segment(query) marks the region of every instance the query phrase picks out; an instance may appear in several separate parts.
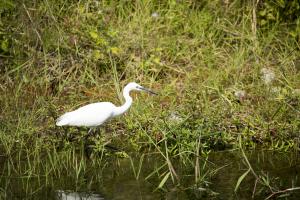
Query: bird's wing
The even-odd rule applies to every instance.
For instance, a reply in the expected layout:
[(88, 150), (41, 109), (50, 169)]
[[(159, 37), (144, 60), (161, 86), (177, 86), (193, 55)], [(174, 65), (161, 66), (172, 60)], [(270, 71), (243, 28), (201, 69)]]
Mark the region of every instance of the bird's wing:
[(60, 122), (64, 122), (64, 125), (77, 126), (85, 126), (89, 127), (98, 126), (102, 124), (110, 118), (111, 118), (113, 114), (113, 110), (115, 109), (115, 105), (109, 102), (101, 102), (99, 103), (94, 103), (81, 107), (75, 111), (69, 112), (60, 117), (59, 119), (62, 118)]

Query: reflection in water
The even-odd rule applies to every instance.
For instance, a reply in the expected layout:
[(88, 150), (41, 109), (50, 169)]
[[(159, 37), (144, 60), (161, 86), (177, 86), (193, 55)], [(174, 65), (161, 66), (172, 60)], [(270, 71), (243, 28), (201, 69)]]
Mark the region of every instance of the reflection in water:
[(83, 192), (79, 193), (80, 192), (65, 191), (61, 190), (57, 190), (56, 193), (57, 200), (104, 200), (104, 199), (100, 194), (90, 193)]
[[(271, 194), (270, 188), (259, 184), (255, 186), (256, 178), (250, 173), (243, 179), (237, 192), (233, 192), (240, 176), (245, 173), (248, 169), (239, 151), (228, 152), (219, 152), (211, 153), (208, 158), (210, 164), (207, 164), (207, 168), (211, 171), (217, 169), (210, 178), (209, 174), (205, 177), (208, 181), (200, 185), (195, 185), (194, 169), (181, 167), (175, 162), (173, 163), (181, 179), (180, 186), (173, 185), (171, 181), (167, 181), (163, 190), (157, 190), (157, 186), (160, 184), (161, 178), (155, 175), (149, 176), (157, 169), (164, 164), (160, 157), (154, 154), (146, 155), (142, 163), (138, 179), (134, 174), (132, 167), (132, 162), (135, 167), (140, 166), (140, 155), (131, 156), (132, 160), (124, 158), (112, 158), (106, 161), (104, 165), (91, 165), (87, 161), (85, 170), (80, 171), (76, 168), (68, 167), (59, 169), (58, 176), (54, 173), (44, 177), (42, 172), (38, 171), (40, 176), (25, 177), (11, 172), (9, 161), (0, 162), (0, 169), (4, 172), (0, 179), (0, 199), (29, 199), (38, 200), (42, 199), (57, 200), (102, 200), (112, 199), (119, 200), (128, 199), (132, 200), (175, 199), (185, 200), (194, 199), (208, 200), (213, 199), (232, 199), (245, 200), (252, 199), (252, 195), (255, 187), (255, 194), (254, 199), (264, 199)], [(267, 177), (273, 190), (276, 191), (300, 186), (300, 157), (298, 153), (284, 153), (265, 151), (251, 151), (247, 153), (248, 159), (256, 173), (261, 176)], [(299, 200), (300, 190), (283, 194), (290, 200)], [(27, 167), (27, 162), (17, 162), (18, 166)], [(45, 160), (42, 166), (48, 167), (47, 162), (53, 165), (49, 160)], [(7, 173), (9, 170), (11, 174), (8, 177)], [(68, 166), (68, 162), (61, 166)]]
[[(269, 187), (265, 187), (261, 184), (256, 185), (256, 178), (250, 172), (241, 183), (237, 193), (233, 192), (238, 180), (243, 173), (248, 170), (243, 157), (239, 154), (238, 150), (234, 152), (226, 152), (215, 153), (210, 156), (210, 160), (214, 162), (218, 166), (223, 166), (227, 164), (224, 168), (220, 169), (212, 178), (210, 188), (214, 191), (219, 193), (219, 199), (232, 199), (247, 200), (252, 198), (253, 191), (255, 190), (255, 199), (264, 199), (272, 193)], [(277, 191), (300, 186), (299, 172), (300, 170), (300, 161), (298, 153), (292, 153), (294, 152), (287, 153), (268, 151), (248, 151), (247, 154), (248, 159), (254, 170), (258, 175), (265, 178), (269, 183), (273, 191)], [(299, 200), (300, 191), (294, 191), (292, 192), (288, 192), (284, 194), (290, 200)]]

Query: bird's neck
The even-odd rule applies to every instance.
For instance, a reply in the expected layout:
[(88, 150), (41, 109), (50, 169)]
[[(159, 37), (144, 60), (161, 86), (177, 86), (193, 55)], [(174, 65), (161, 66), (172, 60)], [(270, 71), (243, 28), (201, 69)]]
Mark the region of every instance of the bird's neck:
[(125, 103), (121, 106), (117, 107), (114, 113), (114, 116), (117, 116), (122, 114), (126, 112), (130, 107), (132, 103), (132, 99), (129, 94), (130, 92), (130, 90), (129, 90), (125, 87), (123, 91), (123, 95), (125, 99)]

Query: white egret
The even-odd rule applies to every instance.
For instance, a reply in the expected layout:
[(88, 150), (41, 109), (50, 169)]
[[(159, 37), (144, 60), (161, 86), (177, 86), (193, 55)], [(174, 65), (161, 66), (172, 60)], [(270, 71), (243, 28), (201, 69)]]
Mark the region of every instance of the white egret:
[(140, 91), (144, 91), (148, 92), (152, 94), (156, 94), (156, 93), (146, 88), (145, 88), (134, 82), (131, 82), (124, 87), (123, 91), (123, 95), (125, 99), (125, 103), (121, 106), (116, 106), (110, 102), (101, 102), (89, 104), (79, 108), (78, 109), (64, 114), (56, 120), (56, 126), (81, 126), (88, 127), (92, 129), (102, 124), (111, 118), (122, 114), (126, 112), (130, 107), (133, 101), (129, 94), (133, 90)]

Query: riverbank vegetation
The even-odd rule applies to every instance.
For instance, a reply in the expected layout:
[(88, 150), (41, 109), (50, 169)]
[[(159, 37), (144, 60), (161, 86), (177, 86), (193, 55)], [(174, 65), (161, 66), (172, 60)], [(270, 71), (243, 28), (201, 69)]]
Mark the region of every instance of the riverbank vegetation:
[[(300, 78), (299, 37), (300, 31), (299, 4), (295, 1), (278, 1), (282, 4), (256, 1), (163, 1), (159, 3), (151, 1), (74, 1), (53, 0), (33, 1), (14, 1), (6, 0), (1, 3), (0, 44), (0, 107), (0, 147), (3, 156), (27, 160), (29, 166), (48, 155), (51, 171), (55, 174), (60, 158), (58, 152), (70, 152), (64, 156), (85, 153), (87, 158), (98, 159), (116, 157), (130, 159), (134, 175), (138, 180), (145, 155), (151, 152), (157, 152), (165, 162), (146, 178), (158, 177), (158, 189), (164, 189), (168, 181), (179, 184), (182, 176), (176, 171), (193, 168), (188, 174), (194, 177), (195, 183), (205, 188), (207, 181), (219, 169), (208, 161), (210, 152), (237, 149), (263, 149), (285, 151), (299, 150), (300, 119)], [(110, 101), (120, 106), (122, 100), (122, 87), (133, 80), (158, 92), (159, 96), (151, 96), (144, 94), (132, 94), (135, 103), (126, 115), (112, 120), (100, 128), (98, 134), (86, 137), (86, 129), (67, 128), (63, 129), (55, 126), (55, 119), (63, 113), (88, 103), (100, 101)], [(61, 159), (70, 161), (78, 173), (85, 168), (85, 163), (77, 163), (75, 156)], [(136, 163), (131, 159), (130, 151), (142, 155)], [(107, 144), (118, 147), (113, 150), (103, 147)]]

